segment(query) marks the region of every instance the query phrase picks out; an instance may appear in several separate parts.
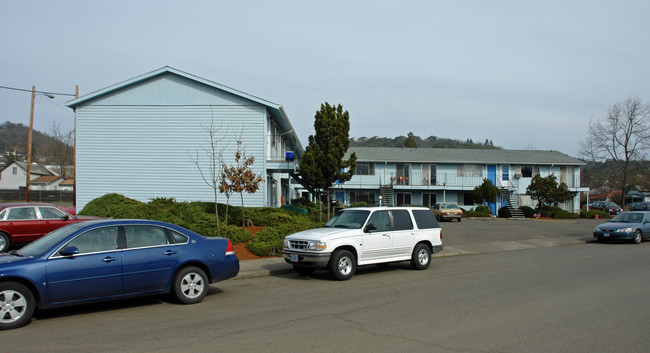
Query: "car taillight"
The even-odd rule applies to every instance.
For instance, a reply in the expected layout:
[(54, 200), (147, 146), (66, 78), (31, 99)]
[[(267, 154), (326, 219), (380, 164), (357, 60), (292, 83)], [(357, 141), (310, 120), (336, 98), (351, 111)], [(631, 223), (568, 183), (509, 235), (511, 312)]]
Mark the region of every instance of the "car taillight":
[(440, 240), (444, 239), (443, 238), (442, 233), (442, 229), (440, 232)]
[(231, 241), (229, 240), (228, 240), (226, 252), (226, 255), (233, 255), (235, 254), (234, 247)]

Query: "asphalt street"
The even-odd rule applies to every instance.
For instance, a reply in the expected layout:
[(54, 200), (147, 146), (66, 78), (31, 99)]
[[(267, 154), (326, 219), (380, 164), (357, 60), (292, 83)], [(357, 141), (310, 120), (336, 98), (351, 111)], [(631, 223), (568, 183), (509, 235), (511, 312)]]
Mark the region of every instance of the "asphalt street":
[[(433, 254), (433, 258), (442, 257), (527, 249), (543, 247), (549, 247), (583, 243), (593, 241), (592, 233), (594, 226), (606, 222), (606, 220), (583, 219), (567, 220), (533, 219), (463, 219), (462, 222), (450, 221), (441, 223), (444, 249), (440, 252)], [(292, 267), (281, 258), (266, 258), (255, 260), (240, 261), (240, 272), (237, 278), (247, 278), (288, 273), (292, 272)]]
[[(580, 231), (570, 236), (554, 233), (553, 228), (591, 227), (590, 222), (565, 222), (528, 223), (531, 231), (527, 238), (510, 239), (507, 230), (494, 235), (496, 242), (509, 245), (494, 246), (494, 251), (463, 256), (444, 255), (435, 259), (426, 271), (413, 271), (407, 263), (360, 268), (350, 281), (335, 281), (324, 271), (305, 276), (294, 273), (224, 281), (211, 285), (209, 294), (201, 304), (180, 305), (159, 296), (57, 309), (38, 313), (29, 325), (16, 330), (0, 332), (3, 352), (45, 352), (73, 350), (79, 352), (344, 352), (650, 352), (650, 337), (646, 333), (650, 308), (643, 301), (650, 292), (650, 242), (606, 244), (594, 242)], [(453, 237), (456, 230), (474, 228), (474, 222), (443, 224), (450, 244), (462, 250), (464, 241)], [(481, 226), (476, 229), (517, 229), (526, 223), (503, 223)], [(512, 251), (514, 244), (528, 248)]]

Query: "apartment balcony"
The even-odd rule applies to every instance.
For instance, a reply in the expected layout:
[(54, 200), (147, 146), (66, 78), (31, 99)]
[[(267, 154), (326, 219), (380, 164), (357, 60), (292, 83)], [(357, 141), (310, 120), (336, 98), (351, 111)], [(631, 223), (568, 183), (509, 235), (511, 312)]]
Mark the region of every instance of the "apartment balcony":
[[(337, 184), (336, 187), (362, 189), (377, 189), (382, 185), (389, 185), (396, 189), (445, 190), (443, 189), (471, 190), (480, 185), (487, 176), (460, 176), (456, 173), (437, 173), (434, 178), (418, 173), (413, 173), (407, 176), (397, 176), (393, 173), (388, 173), (385, 175), (354, 175), (351, 180), (341, 184)], [(525, 189), (530, 183), (531, 178), (522, 177), (519, 175), (511, 175), (504, 181), (502, 176), (498, 174), (496, 186), (501, 189), (506, 189), (521, 193), (525, 193)], [(588, 188), (584, 188), (580, 187), (580, 180), (579, 176), (563, 177), (557, 182), (565, 182), (571, 192), (588, 191)]]

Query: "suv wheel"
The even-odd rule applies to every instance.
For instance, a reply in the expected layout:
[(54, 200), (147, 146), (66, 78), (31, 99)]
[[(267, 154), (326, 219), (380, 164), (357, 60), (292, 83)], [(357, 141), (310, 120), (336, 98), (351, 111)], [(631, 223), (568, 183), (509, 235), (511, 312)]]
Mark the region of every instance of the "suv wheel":
[(331, 259), (330, 258), (329, 269), (330, 271), (335, 278), (342, 281), (344, 280), (348, 280), (354, 275), (356, 268), (356, 260), (350, 251), (346, 250), (338, 250), (334, 252), (334, 253)]
[(421, 270), (428, 268), (431, 262), (431, 255), (429, 247), (422, 243), (416, 244), (416, 246), (412, 254), (411, 265), (414, 269)]

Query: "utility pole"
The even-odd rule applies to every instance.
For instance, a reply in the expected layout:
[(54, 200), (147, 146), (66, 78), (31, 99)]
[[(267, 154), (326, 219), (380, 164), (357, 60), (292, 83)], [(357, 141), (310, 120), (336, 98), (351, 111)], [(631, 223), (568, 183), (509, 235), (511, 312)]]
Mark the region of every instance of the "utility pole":
[(32, 88), (31, 102), (30, 115), (30, 123), (28, 133), (28, 140), (27, 163), (27, 167), (26, 188), (25, 201), (28, 202), (30, 201), (31, 168), (32, 146), (33, 119), (34, 113), (35, 94), (36, 90), (34, 85)]
[[(77, 170), (76, 164), (76, 160), (77, 138), (77, 117), (76, 106), (73, 113), (75, 114), (74, 121), (74, 138), (73, 161), (73, 206), (77, 207), (76, 206), (77, 185), (76, 168)], [(75, 85), (75, 99), (79, 97), (79, 85)]]

